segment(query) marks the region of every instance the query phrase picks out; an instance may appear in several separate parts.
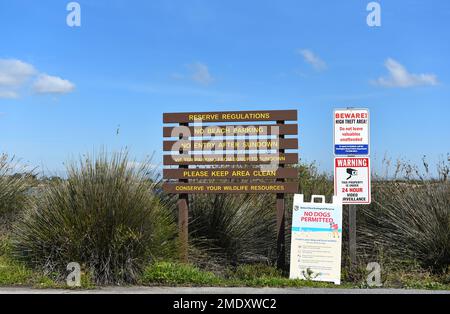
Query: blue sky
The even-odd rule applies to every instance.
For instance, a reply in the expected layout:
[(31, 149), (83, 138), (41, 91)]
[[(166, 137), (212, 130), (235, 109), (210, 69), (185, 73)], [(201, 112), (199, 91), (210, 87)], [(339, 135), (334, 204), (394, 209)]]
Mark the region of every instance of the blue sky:
[(368, 107), (372, 115), (372, 156), (377, 170), (384, 155), (418, 162), (424, 154), (433, 162), (450, 153), (450, 42), (447, 37), (450, 27), (450, 2), (446, 0), (381, 1), (381, 27), (369, 27), (366, 22), (368, 0), (334, 1), (193, 0), (129, 1), (78, 0), (81, 7), (81, 27), (69, 27), (66, 23), (68, 1), (56, 0), (50, 1), (0, 0), (0, 149), (50, 173), (60, 173), (63, 168), (63, 162), (81, 153), (90, 152), (105, 147), (112, 150), (127, 146), (138, 160), (156, 151), (156, 162), (160, 161), (162, 142), (162, 112), (270, 109), (299, 109), (301, 158), (308, 161), (316, 160), (323, 170), (332, 170), (332, 108), (351, 107)]

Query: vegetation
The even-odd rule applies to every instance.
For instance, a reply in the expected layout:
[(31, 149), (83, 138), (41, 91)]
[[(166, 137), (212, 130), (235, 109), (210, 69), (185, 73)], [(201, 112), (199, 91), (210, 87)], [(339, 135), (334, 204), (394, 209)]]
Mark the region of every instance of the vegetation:
[(11, 244), (7, 237), (0, 237), (0, 286), (32, 286), (38, 288), (61, 287), (59, 285), (48, 277), (27, 267), (25, 264), (18, 261), (13, 258), (11, 252)]
[[(149, 286), (196, 286), (243, 287), (281, 287), (302, 288), (306, 287), (327, 288), (370, 288), (364, 281), (356, 282), (344, 282), (340, 286), (336, 286), (332, 283), (320, 282), (309, 280), (292, 280), (282, 275), (280, 271), (273, 267), (263, 264), (253, 264), (241, 265), (236, 268), (228, 268), (224, 274), (216, 274), (210, 271), (203, 270), (191, 264), (183, 264), (167, 262), (158, 262), (148, 266), (145, 270), (140, 283)], [(393, 268), (388, 270), (383, 277), (383, 287), (388, 288), (450, 290), (450, 282), (446, 282), (441, 278), (420, 269), (395, 269)]]
[(328, 174), (324, 172), (321, 173), (318, 169), (317, 165), (314, 162), (309, 164), (305, 163), (301, 163), (297, 166), (299, 174), (299, 189), (300, 193), (304, 195), (306, 201), (309, 201), (312, 195), (322, 195), (326, 196), (327, 201), (331, 201), (334, 191), (333, 177)]
[(360, 225), (360, 250), (371, 256), (381, 250), (383, 254), (392, 259), (396, 259), (416, 261), (425, 269), (429, 269), (438, 273), (445, 271), (450, 264), (450, 181), (440, 182), (420, 181), (418, 182), (385, 182), (374, 189), (374, 204), (369, 207), (364, 207), (361, 214), (365, 219), (365, 223)]
[(5, 154), (1, 154), (0, 157), (0, 235), (10, 229), (12, 222), (19, 212), (26, 207), (30, 197), (28, 193), (31, 186), (31, 179), (33, 175), (22, 165), (16, 159)]
[(229, 287), (233, 286), (262, 287), (332, 287), (332, 284), (301, 280), (290, 280), (282, 275), (276, 268), (262, 264), (242, 265), (236, 268), (232, 268), (228, 269), (225, 275), (217, 275), (211, 272), (202, 270), (194, 265), (165, 262), (161, 262), (153, 264), (146, 268), (143, 277), (142, 284), (147, 285), (192, 286), (218, 286)]
[[(286, 273), (274, 268), (276, 235), (275, 198), (271, 195), (195, 195), (190, 198), (190, 265), (177, 263), (176, 214), (175, 198), (163, 193), (155, 170), (149, 160), (139, 163), (130, 161), (125, 151), (108, 156), (105, 152), (93, 158), (86, 156), (68, 165), (66, 178), (52, 177), (40, 177), (19, 167), (18, 161), (3, 154), (0, 160), (0, 216), (4, 227), (0, 229), (0, 286), (65, 287), (66, 267), (69, 262), (79, 262), (82, 268), (82, 284), (84, 288), (97, 285), (135, 283), (147, 285), (283, 287), (334, 287), (334, 284), (317, 282), (310, 280), (288, 280)], [(386, 171), (385, 177), (376, 176), (373, 185), (373, 204), (358, 211), (358, 264), (350, 268), (347, 250), (347, 212), (344, 208), (344, 217), (342, 287), (367, 287), (367, 263), (375, 261), (382, 265), (382, 287), (432, 289), (450, 289), (450, 188), (448, 163), (439, 163), (438, 176), (430, 177), (428, 164), (424, 162), (424, 175), (415, 167), (399, 161), (391, 175)], [(334, 191), (332, 177), (326, 173), (320, 173), (314, 164), (299, 164), (299, 189), (308, 201), (313, 194), (325, 195), (330, 202)], [(289, 256), (291, 206), (292, 198), (287, 198), (286, 249)]]
[(204, 252), (221, 265), (237, 265), (243, 263), (268, 261), (274, 254), (276, 240), (276, 219), (273, 204), (274, 200), (266, 195), (233, 195), (220, 194), (216, 195), (196, 195), (191, 199), (190, 206), (191, 217), (190, 228), (190, 235), (194, 246)]
[(157, 195), (159, 182), (155, 181), (154, 173), (149, 162), (138, 164), (130, 162), (126, 152), (113, 154), (109, 159), (104, 152), (96, 158), (85, 157), (78, 163), (70, 163), (67, 170), (67, 180), (54, 180), (45, 186), (38, 197), (22, 217), (14, 229), (14, 251), (17, 257), (36, 269), (42, 270), (49, 274), (65, 274), (67, 263), (78, 262), (91, 275), (94, 282), (101, 284), (133, 283), (139, 278), (145, 265), (150, 261), (162, 256), (173, 254), (173, 242), (175, 227), (172, 217), (164, 207)]
[(167, 285), (171, 286), (176, 285), (203, 286), (208, 286), (219, 285), (222, 283), (221, 279), (211, 272), (206, 271), (202, 271), (198, 268), (192, 265), (164, 262), (160, 262), (148, 266), (145, 270), (142, 277), (142, 283), (149, 285)]

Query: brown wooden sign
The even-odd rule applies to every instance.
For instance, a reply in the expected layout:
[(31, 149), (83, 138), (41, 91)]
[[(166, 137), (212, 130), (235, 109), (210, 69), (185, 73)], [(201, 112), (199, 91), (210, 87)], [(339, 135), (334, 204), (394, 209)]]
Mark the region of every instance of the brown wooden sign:
[(231, 139), (225, 140), (208, 140), (204, 141), (200, 140), (188, 140), (166, 141), (163, 142), (163, 151), (173, 151), (177, 152), (181, 151), (185, 152), (194, 151), (218, 151), (224, 150), (228, 151), (241, 150), (267, 150), (290, 149), (298, 149), (298, 139), (272, 139), (250, 140), (235, 140)]
[(245, 154), (239, 155), (225, 155), (221, 154), (199, 155), (163, 155), (163, 163), (165, 166), (174, 165), (216, 165), (220, 164), (227, 165), (238, 165), (245, 164), (260, 165), (273, 163), (277, 163), (282, 165), (289, 164), (294, 164), (298, 163), (298, 153), (281, 153), (279, 154), (272, 154), (250, 155)]
[(265, 125), (229, 125), (207, 126), (195, 126), (189, 127), (185, 126), (179, 127), (163, 127), (163, 136), (168, 138), (173, 137), (180, 138), (180, 135), (182, 138), (197, 137), (202, 136), (206, 137), (213, 136), (243, 136), (248, 135), (252, 136), (261, 135), (298, 135), (298, 124), (267, 124)]
[(294, 179), (298, 178), (298, 170), (294, 168), (278, 168), (275, 170), (263, 170), (256, 168), (206, 168), (184, 169), (163, 169), (163, 177), (167, 179), (259, 179), (282, 178), (287, 178)]
[(260, 111), (242, 111), (220, 112), (206, 112), (174, 113), (167, 113), (163, 115), (163, 123), (192, 123), (201, 121), (204, 122), (238, 122), (261, 121), (297, 121), (297, 110), (282, 110), (266, 111), (262, 110)]
[[(188, 262), (188, 203), (190, 194), (246, 194), (251, 193), (276, 194), (277, 228), (277, 266), (284, 269), (285, 261), (285, 207), (284, 194), (298, 192), (298, 170), (288, 166), (298, 163), (299, 155), (291, 150), (298, 150), (297, 110), (255, 110), (253, 111), (203, 112), (167, 113), (163, 114), (163, 123), (168, 124), (163, 129), (163, 149), (166, 153), (163, 157), (164, 168), (163, 173), (164, 180), (163, 187), (164, 192), (179, 195), (178, 203), (179, 213), (179, 228), (181, 248), (180, 254), (183, 261)], [(291, 125), (285, 121), (295, 121)], [(237, 124), (243, 121), (243, 125)]]
[(249, 184), (245, 183), (177, 183), (163, 183), (163, 190), (167, 193), (183, 193), (190, 194), (195, 193), (217, 194), (232, 193), (230, 194), (263, 193), (298, 193), (298, 185), (295, 181), (290, 183), (253, 183)]

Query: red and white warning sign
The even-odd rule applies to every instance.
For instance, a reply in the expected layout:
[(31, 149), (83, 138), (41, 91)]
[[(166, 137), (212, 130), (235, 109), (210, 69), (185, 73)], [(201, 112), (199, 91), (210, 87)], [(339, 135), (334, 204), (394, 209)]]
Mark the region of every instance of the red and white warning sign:
[(342, 202), (344, 204), (371, 204), (370, 162), (370, 158), (352, 157), (347, 157), (345, 158), (335, 158), (335, 174), (334, 178), (335, 186), (335, 193)]

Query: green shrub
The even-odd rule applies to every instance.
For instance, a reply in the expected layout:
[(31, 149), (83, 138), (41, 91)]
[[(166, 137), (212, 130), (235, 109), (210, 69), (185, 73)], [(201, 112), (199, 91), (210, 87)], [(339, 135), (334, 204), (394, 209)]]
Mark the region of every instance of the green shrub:
[(435, 275), (420, 268), (413, 269), (409, 268), (397, 268), (391, 269), (386, 269), (384, 279), (383, 286), (392, 288), (411, 289), (417, 289), (440, 290), (447, 290), (450, 288), (442, 279)]
[(207, 251), (209, 255), (220, 259), (223, 264), (230, 265), (258, 261), (267, 261), (274, 253), (276, 241), (276, 223), (274, 197), (270, 195), (253, 195), (220, 194), (216, 195), (195, 195), (190, 201), (190, 236), (193, 244)]
[(149, 161), (138, 164), (129, 160), (126, 152), (116, 153), (110, 158), (104, 152), (96, 158), (85, 157), (79, 163), (71, 162), (67, 168), (67, 179), (50, 181), (40, 195), (14, 228), (14, 250), (17, 255), (31, 265), (47, 272), (59, 274), (61, 278), (67, 273), (66, 265), (71, 262), (78, 262), (86, 273), (91, 274), (93, 281), (100, 284), (133, 283), (140, 275), (144, 266), (157, 257), (173, 254), (173, 240), (176, 230), (171, 213), (167, 211), (158, 196), (159, 186)]
[(165, 262), (157, 262), (147, 267), (144, 272), (142, 278), (142, 283), (148, 285), (160, 284), (171, 285), (220, 285), (221, 279), (211, 272), (203, 271), (193, 265)]
[(324, 195), (330, 202), (334, 192), (334, 188), (333, 177), (324, 172), (324, 173), (319, 172), (317, 166), (314, 162), (309, 164), (305, 163), (301, 163), (297, 166), (298, 170), (299, 193), (305, 195), (305, 200), (309, 202), (312, 195)]
[(18, 213), (25, 208), (29, 198), (32, 174), (26, 171), (25, 166), (20, 166), (19, 162), (5, 154), (1, 154), (0, 157), (0, 234), (3, 233), (10, 228), (11, 222)]
[(409, 180), (400, 182), (380, 182), (374, 185), (373, 205), (369, 207), (362, 207), (360, 212), (365, 221), (359, 225), (359, 235), (358, 244), (361, 251), (367, 254), (381, 249), (388, 257), (400, 260), (416, 260), (424, 269), (430, 269), (435, 272), (443, 272), (450, 264), (450, 181), (439, 182), (422, 180), (418, 181)]
[(15, 260), (11, 257), (12, 249), (9, 238), (5, 236), (0, 236), (0, 286), (29, 286), (46, 288), (47, 287), (56, 287), (56, 284), (49, 278), (28, 268), (25, 264)]
[(247, 265), (241, 265), (236, 268), (230, 275), (232, 277), (241, 280), (253, 280), (257, 278), (265, 277), (274, 278), (282, 278), (282, 272), (275, 267), (264, 264), (249, 264)]

